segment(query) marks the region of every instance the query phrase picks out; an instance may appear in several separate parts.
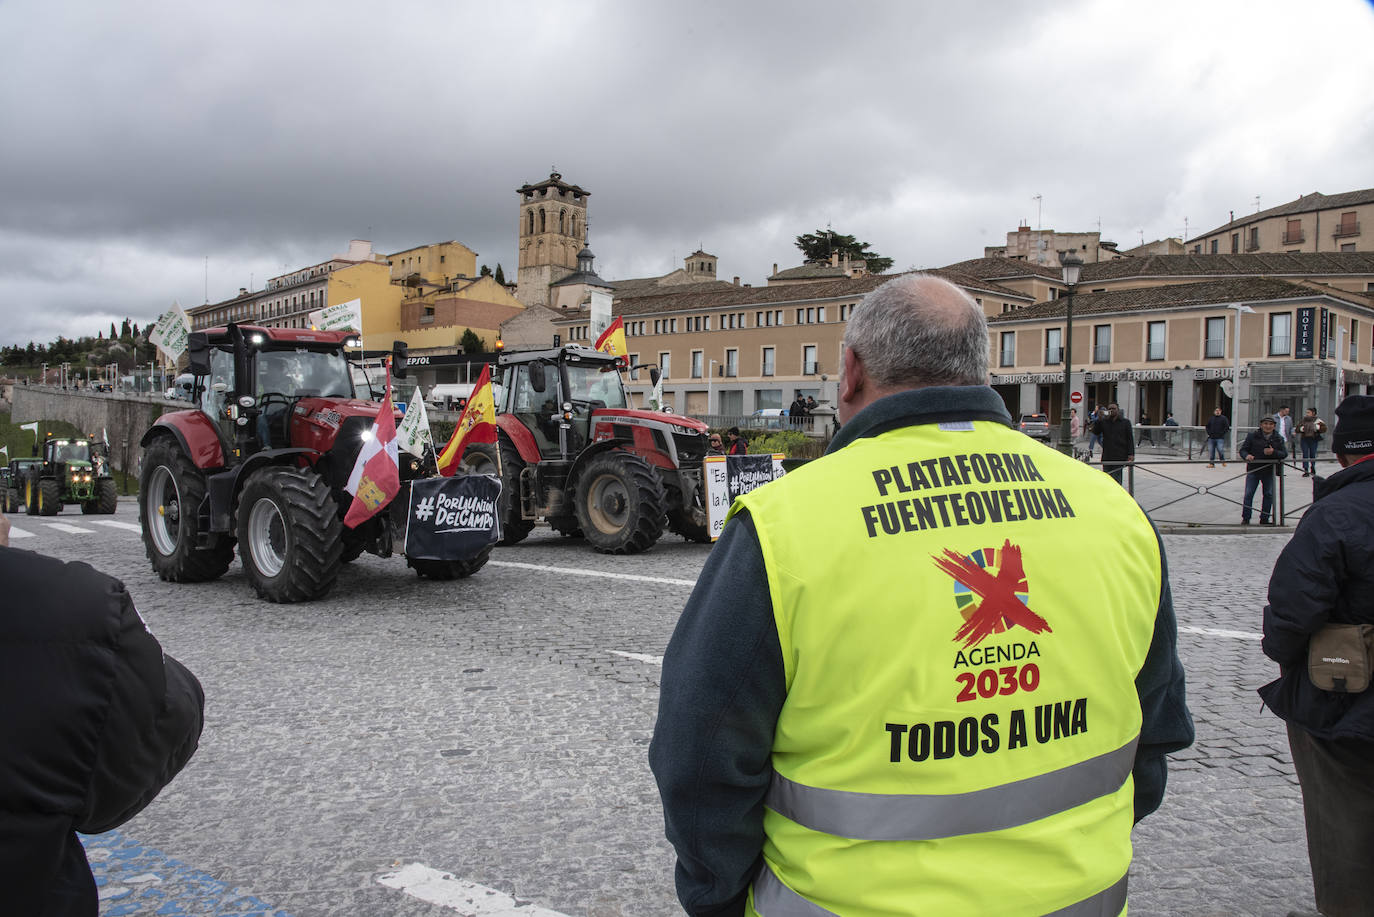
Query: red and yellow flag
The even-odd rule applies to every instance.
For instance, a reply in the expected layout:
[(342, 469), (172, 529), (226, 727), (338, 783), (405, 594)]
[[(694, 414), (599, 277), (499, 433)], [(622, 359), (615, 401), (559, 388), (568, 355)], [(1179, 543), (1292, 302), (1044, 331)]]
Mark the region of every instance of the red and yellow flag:
[(628, 353), (626, 337), (622, 317), (617, 317), (597, 339), (594, 346), (595, 350), (609, 354), (621, 359), (622, 363), (628, 364)]
[(497, 432), (493, 390), (490, 378), (490, 364), (486, 364), (472, 393), (467, 402), (451, 437), (437, 460), (438, 472), (445, 477), (452, 477), (459, 466), (465, 446), (474, 442), (493, 443), (497, 441)]

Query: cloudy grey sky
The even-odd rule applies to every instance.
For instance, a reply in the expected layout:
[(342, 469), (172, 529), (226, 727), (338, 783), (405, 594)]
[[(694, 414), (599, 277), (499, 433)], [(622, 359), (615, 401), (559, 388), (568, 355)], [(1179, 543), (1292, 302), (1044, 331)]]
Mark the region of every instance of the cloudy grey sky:
[(0, 0), (0, 345), (90, 334), (128, 316), (143, 325), (176, 300), (186, 307), (226, 298), (275, 274), (322, 261), (363, 237), (384, 253), (455, 238), (514, 276), (518, 186), (546, 178), (552, 167), (590, 192), (591, 243), (601, 275), (613, 279), (665, 273), (699, 245), (720, 257), (720, 275), (760, 285), (773, 266), (799, 263), (794, 236), (828, 225), (866, 240), (903, 270), (976, 257), (1023, 221), (1065, 231), (1098, 229), (1121, 246), (1208, 230), (1238, 215), (1317, 191), (1330, 194), (1374, 186), (1373, 9), (1369, 0), (1190, 2), (873, 2), (864, 4), (624, 0), (550, 2), (441, 0), (191, 3), (154, 0)]

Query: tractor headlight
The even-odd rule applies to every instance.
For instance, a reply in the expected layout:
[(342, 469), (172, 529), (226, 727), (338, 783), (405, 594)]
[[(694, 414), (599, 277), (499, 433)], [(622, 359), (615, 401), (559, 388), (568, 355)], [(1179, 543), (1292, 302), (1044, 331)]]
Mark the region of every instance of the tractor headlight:
[(237, 400), (240, 407), (245, 409), (253, 407), (256, 401), (251, 395), (244, 395)]

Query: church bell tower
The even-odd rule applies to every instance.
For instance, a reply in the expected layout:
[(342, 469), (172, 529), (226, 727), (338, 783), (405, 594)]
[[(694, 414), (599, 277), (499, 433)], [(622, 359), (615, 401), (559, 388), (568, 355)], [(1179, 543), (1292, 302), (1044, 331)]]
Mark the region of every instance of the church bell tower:
[(519, 205), (517, 297), (523, 304), (550, 306), (550, 284), (575, 272), (578, 264), (577, 258), (586, 241), (586, 210), (589, 193), (577, 186), (564, 183), (559, 172), (553, 171), (547, 180), (532, 185), (527, 183), (516, 190), (520, 200)]

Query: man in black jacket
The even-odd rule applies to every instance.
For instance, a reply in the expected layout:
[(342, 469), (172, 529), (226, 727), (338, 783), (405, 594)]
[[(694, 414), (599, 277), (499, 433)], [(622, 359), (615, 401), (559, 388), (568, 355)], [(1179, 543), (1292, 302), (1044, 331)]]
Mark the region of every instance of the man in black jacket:
[(96, 886), (77, 833), (99, 833), (117, 827), (141, 811), (187, 762), (196, 749), (202, 726), (203, 694), (197, 679), (172, 657), (163, 654), (121, 583), (81, 563), (69, 563), (8, 547), (9, 521), (0, 514), (0, 578), (8, 595), (0, 610), (0, 883), (4, 913), (50, 917), (95, 917), (98, 907)]
[(1230, 431), (1230, 421), (1223, 413), (1219, 406), (1214, 409), (1214, 415), (1208, 419), (1205, 428), (1207, 438), (1208, 468), (1214, 467), (1215, 461), (1221, 460), (1224, 468), (1226, 455), (1225, 442), (1226, 438)]
[(1263, 492), (1260, 519), (1260, 525), (1274, 525), (1272, 517), (1276, 468), (1288, 454), (1283, 440), (1276, 431), (1277, 420), (1270, 414), (1260, 419), (1259, 429), (1250, 433), (1238, 449), (1239, 454), (1247, 463), (1247, 471), (1243, 502), (1241, 524), (1248, 525), (1251, 518), (1253, 501), (1256, 489), (1262, 487)]
[(1105, 412), (1093, 426), (1093, 432), (1100, 437), (1102, 445), (1102, 468), (1114, 478), (1117, 482), (1121, 484), (1124, 464), (1132, 462), (1134, 458), (1134, 442), (1131, 422), (1122, 415), (1116, 403), (1109, 403)]
[(1286, 723), (1295, 769), (1301, 785), (1317, 908), (1326, 917), (1369, 915), (1374, 902), (1374, 752), (1374, 686), (1359, 694), (1326, 692), (1315, 687), (1307, 672), (1309, 638), (1327, 624), (1374, 624), (1374, 468), (1374, 396), (1350, 396), (1338, 408), (1332, 448), (1343, 470), (1315, 483), (1315, 499), (1277, 560), (1269, 585), (1263, 621), (1263, 651), (1281, 667), (1281, 678), (1259, 689), (1265, 704)]

